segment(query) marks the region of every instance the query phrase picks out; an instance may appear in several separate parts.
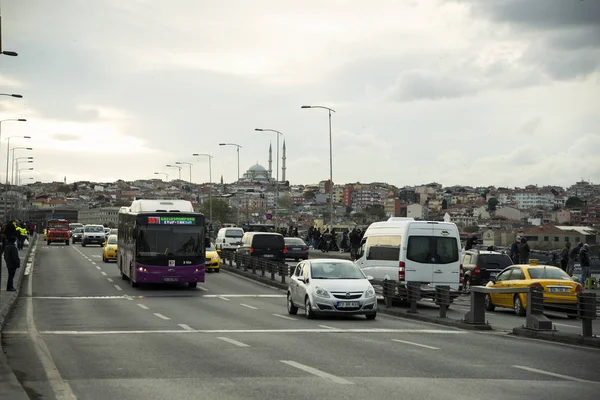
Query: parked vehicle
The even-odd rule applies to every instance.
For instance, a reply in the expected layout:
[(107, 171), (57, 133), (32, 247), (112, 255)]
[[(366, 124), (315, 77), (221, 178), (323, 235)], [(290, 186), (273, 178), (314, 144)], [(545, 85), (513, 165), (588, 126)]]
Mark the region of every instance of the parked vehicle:
[(47, 225), (46, 238), (47, 245), (57, 242), (63, 243), (68, 246), (70, 244), (69, 225), (68, 221), (65, 219), (53, 219), (48, 221)]
[(458, 227), (453, 223), (426, 221), (416, 221), (411, 218), (398, 218), (392, 217), (388, 221), (372, 223), (367, 229), (361, 242), (355, 261), (365, 274), (372, 276), (377, 280), (393, 280), (399, 282), (399, 296), (402, 300), (407, 298), (407, 282), (416, 282), (421, 284), (421, 297), (435, 298), (435, 285), (446, 285), (450, 287), (452, 298), (459, 296), (462, 284), (462, 269), (459, 256), (460, 248), (460, 237)]
[(303, 261), (298, 264), (290, 281), (287, 293), (287, 309), (289, 314), (296, 314), (299, 308), (304, 309), (306, 317), (311, 319), (319, 315), (328, 314), (365, 315), (367, 319), (372, 320), (376, 318), (377, 312), (377, 301), (374, 289), (369, 281), (373, 277), (368, 277), (352, 261), (335, 259), (316, 259)]
[(309, 252), (309, 248), (307, 244), (300, 238), (296, 237), (286, 237), (284, 238), (286, 253), (286, 258), (293, 258), (296, 262), (300, 259), (304, 260), (308, 259)]
[(464, 274), (463, 283), (463, 288), (466, 292), (470, 290), (471, 285), (486, 285), (491, 278), (495, 278), (497, 274), (513, 264), (512, 260), (508, 255), (493, 251), (486, 251), (473, 249), (465, 252), (462, 256), (463, 274)]
[(258, 232), (246, 232), (243, 236), (241, 241), (242, 243), (237, 252), (243, 255), (249, 255), (255, 257), (262, 257), (277, 261), (285, 261), (285, 251), (286, 253), (284, 237), (280, 234), (276, 233)]
[(219, 229), (217, 236), (215, 240), (215, 246), (217, 250), (233, 250), (237, 249), (241, 241), (244, 234), (244, 229), (237, 227), (227, 227)]

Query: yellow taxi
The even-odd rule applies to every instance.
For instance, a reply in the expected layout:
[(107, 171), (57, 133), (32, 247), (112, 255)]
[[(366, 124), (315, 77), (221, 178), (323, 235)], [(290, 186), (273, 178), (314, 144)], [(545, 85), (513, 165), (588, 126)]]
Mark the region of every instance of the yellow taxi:
[[(532, 265), (520, 264), (511, 266), (505, 269), (486, 285), (487, 287), (502, 288), (512, 288), (537, 287), (544, 292), (544, 309), (565, 312), (569, 318), (577, 318), (577, 294), (583, 291), (583, 286), (575, 281), (564, 271), (558, 267), (542, 265)], [(523, 316), (526, 312), (527, 293), (514, 294), (506, 293), (491, 293), (486, 295), (484, 308), (488, 311), (494, 311), (495, 307), (512, 308), (518, 316)]]
[(221, 263), (220, 257), (216, 249), (212, 243), (208, 244), (207, 243), (205, 256), (206, 260), (206, 271), (220, 272), (220, 261)]
[(102, 245), (102, 258), (103, 262), (107, 262), (110, 260), (116, 260), (117, 248), (117, 235), (109, 235), (105, 242)]

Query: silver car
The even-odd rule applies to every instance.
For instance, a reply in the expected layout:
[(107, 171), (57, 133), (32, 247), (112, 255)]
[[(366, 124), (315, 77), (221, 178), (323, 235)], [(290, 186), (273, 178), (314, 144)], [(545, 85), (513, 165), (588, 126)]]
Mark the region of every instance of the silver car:
[(289, 314), (296, 314), (299, 308), (304, 309), (306, 317), (310, 319), (323, 314), (365, 315), (367, 319), (372, 320), (376, 318), (377, 312), (377, 301), (374, 289), (369, 281), (373, 277), (367, 277), (352, 261), (337, 259), (316, 259), (303, 261), (298, 264), (290, 281), (287, 293), (287, 309)]

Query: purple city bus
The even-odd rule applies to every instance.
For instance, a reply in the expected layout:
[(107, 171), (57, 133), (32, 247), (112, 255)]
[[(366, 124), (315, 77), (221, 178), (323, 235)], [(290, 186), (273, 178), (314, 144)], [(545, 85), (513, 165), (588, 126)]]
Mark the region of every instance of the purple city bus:
[(134, 200), (130, 207), (121, 207), (119, 213), (117, 263), (121, 277), (130, 281), (132, 288), (142, 283), (186, 283), (192, 288), (205, 281), (205, 218), (203, 214), (194, 212), (191, 202), (183, 200)]

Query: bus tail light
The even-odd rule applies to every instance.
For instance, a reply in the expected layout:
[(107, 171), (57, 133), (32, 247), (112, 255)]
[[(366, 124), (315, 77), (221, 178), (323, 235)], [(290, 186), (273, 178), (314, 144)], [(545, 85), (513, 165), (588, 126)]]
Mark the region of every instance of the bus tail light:
[(401, 261), (399, 263), (398, 279), (400, 283), (401, 282), (405, 281), (405, 262)]

